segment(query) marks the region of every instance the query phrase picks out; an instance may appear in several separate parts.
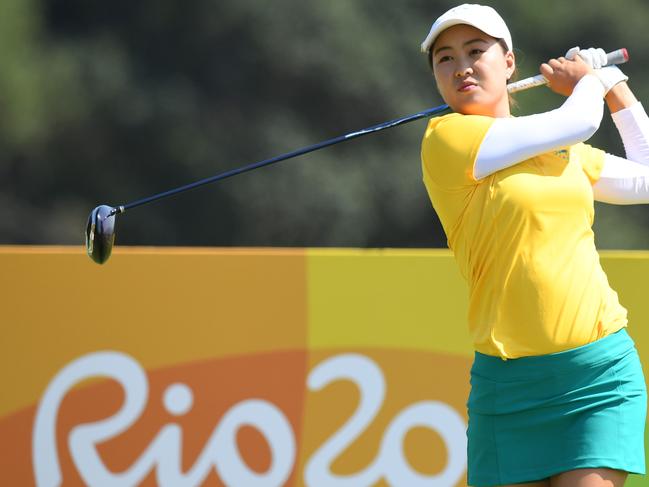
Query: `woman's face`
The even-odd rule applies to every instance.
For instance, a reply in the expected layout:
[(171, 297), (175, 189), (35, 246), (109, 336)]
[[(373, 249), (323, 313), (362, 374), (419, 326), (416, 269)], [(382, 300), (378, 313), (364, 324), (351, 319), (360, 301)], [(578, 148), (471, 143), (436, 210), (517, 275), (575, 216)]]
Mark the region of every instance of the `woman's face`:
[(506, 53), (498, 41), (473, 26), (462, 24), (447, 28), (438, 36), (433, 46), (432, 63), (438, 90), (447, 104), (456, 112), (466, 114), (475, 114), (496, 117), (506, 117), (510, 115), (508, 95), (506, 85), (515, 68), (514, 54), (510, 51)]

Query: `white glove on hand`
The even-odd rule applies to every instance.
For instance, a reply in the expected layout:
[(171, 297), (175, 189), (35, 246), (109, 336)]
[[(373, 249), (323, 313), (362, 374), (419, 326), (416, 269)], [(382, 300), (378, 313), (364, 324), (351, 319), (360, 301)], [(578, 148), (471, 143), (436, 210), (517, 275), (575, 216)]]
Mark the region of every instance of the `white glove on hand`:
[(618, 83), (627, 81), (629, 79), (616, 65), (606, 66), (607, 58), (605, 51), (600, 48), (581, 49), (578, 47), (572, 47), (565, 55), (566, 59), (573, 60), (578, 55), (593, 69), (595, 74), (605, 88), (605, 95)]
[(578, 54), (592, 69), (599, 69), (607, 65), (607, 59), (606, 52), (600, 48), (595, 48), (581, 49), (578, 47), (573, 47), (565, 55), (566, 59), (573, 60)]

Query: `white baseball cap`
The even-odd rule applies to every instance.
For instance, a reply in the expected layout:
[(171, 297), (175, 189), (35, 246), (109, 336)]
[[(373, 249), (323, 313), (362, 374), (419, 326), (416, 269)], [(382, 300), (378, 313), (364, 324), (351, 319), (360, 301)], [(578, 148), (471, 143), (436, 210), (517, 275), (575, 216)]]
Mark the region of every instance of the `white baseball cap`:
[(452, 26), (460, 24), (465, 24), (470, 25), (482, 31), (492, 37), (504, 40), (509, 50), (513, 50), (513, 45), (511, 35), (507, 26), (503, 19), (492, 7), (475, 4), (463, 4), (449, 10), (442, 15), (434, 22), (428, 35), (421, 45), (421, 52), (428, 53), (434, 42), (441, 32)]

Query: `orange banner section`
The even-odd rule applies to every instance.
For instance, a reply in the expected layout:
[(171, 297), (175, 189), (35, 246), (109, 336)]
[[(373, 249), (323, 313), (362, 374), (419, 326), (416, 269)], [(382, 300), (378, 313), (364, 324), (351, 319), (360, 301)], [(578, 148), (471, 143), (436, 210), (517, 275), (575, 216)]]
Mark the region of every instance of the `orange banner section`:
[(94, 265), (80, 249), (2, 248), (0, 259), (3, 300), (11, 305), (0, 310), (4, 338), (0, 346), (3, 363), (12, 365), (1, 369), (2, 381), (13, 393), (0, 404), (0, 416), (19, 408), (33, 404), (54, 374), (67, 363), (83, 354), (98, 350), (117, 350), (132, 354), (147, 370), (216, 357), (291, 349), (303, 350), (306, 345), (306, 252), (302, 250), (234, 250), (216, 251), (177, 249), (159, 251), (143, 249), (116, 249), (116, 256), (105, 266)]
[[(5, 305), (1, 308), (0, 374), (5, 391), (0, 402), (0, 470), (7, 485), (145, 485), (178, 486), (211, 485), (280, 486), (465, 486), (466, 465), (466, 401), (472, 352), (465, 324), (466, 290), (448, 251), (321, 249), (117, 249), (107, 266), (96, 266), (78, 248), (0, 247), (1, 290)], [(602, 261), (630, 316), (629, 329), (646, 364), (649, 332), (643, 323), (649, 315), (649, 304), (644, 295), (644, 281), (649, 269), (649, 253), (604, 253)], [(641, 479), (631, 478), (627, 485), (636, 486)]]

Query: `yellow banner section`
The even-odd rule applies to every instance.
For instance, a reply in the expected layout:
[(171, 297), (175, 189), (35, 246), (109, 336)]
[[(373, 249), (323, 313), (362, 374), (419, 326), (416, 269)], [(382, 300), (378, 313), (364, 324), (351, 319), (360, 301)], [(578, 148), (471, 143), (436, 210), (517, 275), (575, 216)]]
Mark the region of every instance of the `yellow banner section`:
[(368, 250), (308, 249), (309, 346), (314, 348), (331, 347), (337, 348), (376, 347), (437, 351), (471, 355), (471, 343), (464, 320), (467, 304), (466, 286), (448, 250)]
[[(8, 485), (120, 485), (371, 486), (414, 487), (429, 485), (464, 486), (466, 467), (466, 402), (472, 351), (465, 323), (466, 289), (448, 250), (276, 249), (118, 249), (105, 267), (92, 263), (79, 248), (33, 247), (0, 247), (2, 306), (0, 310), (0, 378), (4, 387), (0, 402), (0, 469)], [(646, 365), (649, 355), (648, 305), (644, 283), (649, 271), (649, 252), (603, 252), (602, 262), (630, 317), (629, 330)]]

